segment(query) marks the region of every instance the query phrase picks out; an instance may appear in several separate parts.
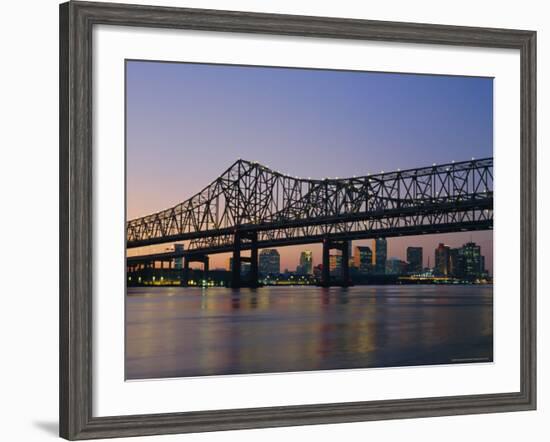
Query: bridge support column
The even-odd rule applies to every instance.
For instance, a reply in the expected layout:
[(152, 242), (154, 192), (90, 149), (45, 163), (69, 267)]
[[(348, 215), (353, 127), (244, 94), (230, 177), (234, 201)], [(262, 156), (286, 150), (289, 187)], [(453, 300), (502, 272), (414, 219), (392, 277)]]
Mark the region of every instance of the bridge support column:
[[(241, 266), (242, 262), (250, 262), (250, 271), (244, 285), (248, 287), (258, 287), (258, 249), (257, 232), (237, 231), (234, 235), (233, 253), (231, 271), (232, 277), (231, 288), (239, 288), (243, 287), (243, 282), (241, 276)], [(241, 255), (243, 244), (242, 240), (246, 240), (246, 248), (250, 247), (251, 252), (250, 257)]]
[(208, 256), (204, 256), (203, 261), (203, 278), (206, 282), (208, 280), (209, 266), (209, 258)]
[(341, 243), (342, 262), (341, 265), (342, 274), (341, 272), (342, 282), (342, 286), (346, 287), (350, 285), (349, 262), (350, 257), (349, 256), (349, 241), (346, 240)]
[(329, 239), (323, 239), (322, 266), (322, 270), (321, 285), (324, 287), (328, 287), (332, 285), (330, 274), (330, 250), (335, 249), (340, 250), (341, 254), (341, 276), (340, 274), (341, 281), (335, 284), (347, 287), (351, 284), (349, 269), (349, 261), (350, 257), (349, 252), (349, 241), (347, 240), (332, 241)]
[(258, 255), (257, 236), (257, 232), (254, 232), (251, 237), (251, 244), (250, 267), (250, 283), (251, 287), (258, 287), (258, 277), (259, 279), (258, 270)]
[(234, 233), (234, 241), (233, 252), (231, 273), (232, 275), (231, 284), (231, 288), (241, 288), (241, 236), (239, 232)]
[(330, 241), (327, 239), (323, 239), (322, 262), (322, 268), (321, 285), (324, 287), (330, 287)]
[(187, 257), (185, 257), (184, 261), (183, 270), (183, 274), (182, 285), (187, 286), (188, 286), (189, 276), (189, 258)]

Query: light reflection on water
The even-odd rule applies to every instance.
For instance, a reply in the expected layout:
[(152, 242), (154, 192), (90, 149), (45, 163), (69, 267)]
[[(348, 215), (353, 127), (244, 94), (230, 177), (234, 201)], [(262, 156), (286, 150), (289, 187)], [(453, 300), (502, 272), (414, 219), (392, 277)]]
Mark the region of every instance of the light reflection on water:
[(462, 362), (466, 359), (488, 362), (493, 359), (493, 317), (492, 286), (463, 286), (409, 285), (405, 286), (358, 286), (349, 288), (289, 287), (266, 287), (255, 289), (200, 288), (164, 287), (128, 288), (126, 313), (126, 379), (132, 379), (316, 370), (417, 365)]

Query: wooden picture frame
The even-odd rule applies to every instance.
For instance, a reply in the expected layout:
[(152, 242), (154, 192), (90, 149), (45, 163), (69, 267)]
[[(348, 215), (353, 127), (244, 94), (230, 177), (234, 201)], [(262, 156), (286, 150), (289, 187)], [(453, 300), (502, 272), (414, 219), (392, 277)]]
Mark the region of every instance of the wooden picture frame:
[[(333, 18), (313, 17), (82, 2), (71, 2), (60, 5), (60, 435), (68, 440), (165, 434), (345, 422), (529, 410), (536, 407), (536, 150), (536, 33), (532, 31), (464, 27)], [(92, 30), (96, 24), (318, 37), (327, 38), (519, 49), (521, 62), (521, 266), (518, 270), (521, 280), (521, 388), (519, 392), (460, 396), (274, 407), (124, 416), (92, 417), (92, 273), (92, 173), (94, 165), (92, 151)]]

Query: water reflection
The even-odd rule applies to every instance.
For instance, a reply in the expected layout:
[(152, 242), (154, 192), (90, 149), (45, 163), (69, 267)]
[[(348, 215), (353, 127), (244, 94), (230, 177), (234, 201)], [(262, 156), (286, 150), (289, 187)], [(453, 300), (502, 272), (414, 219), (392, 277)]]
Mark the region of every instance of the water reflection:
[(493, 302), (491, 286), (432, 286), (369, 286), (346, 288), (289, 287), (268, 287), (235, 291), (223, 288), (130, 288), (127, 300), (127, 334), (126, 377), (131, 379), (293, 371), (346, 368), (397, 366), (462, 362), (466, 359), (492, 361)]

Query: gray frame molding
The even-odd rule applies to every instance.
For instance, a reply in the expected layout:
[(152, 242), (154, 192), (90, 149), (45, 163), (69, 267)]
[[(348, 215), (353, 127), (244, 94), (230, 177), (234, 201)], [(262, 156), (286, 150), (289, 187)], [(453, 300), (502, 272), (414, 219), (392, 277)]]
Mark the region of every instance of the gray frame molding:
[[(60, 5), (60, 436), (70, 440), (299, 425), (527, 410), (536, 409), (536, 104), (536, 32), (526, 31), (328, 18), (83, 2), (70, 2)], [(92, 417), (92, 305), (92, 130), (91, 122), (92, 112), (92, 29), (95, 24), (255, 33), (414, 43), (421, 43), (519, 49), (521, 61), (521, 233), (521, 293), (521, 391), (494, 394), (276, 407), (143, 415)]]

